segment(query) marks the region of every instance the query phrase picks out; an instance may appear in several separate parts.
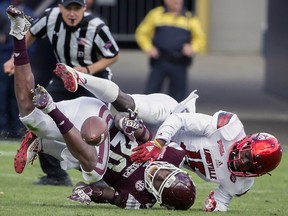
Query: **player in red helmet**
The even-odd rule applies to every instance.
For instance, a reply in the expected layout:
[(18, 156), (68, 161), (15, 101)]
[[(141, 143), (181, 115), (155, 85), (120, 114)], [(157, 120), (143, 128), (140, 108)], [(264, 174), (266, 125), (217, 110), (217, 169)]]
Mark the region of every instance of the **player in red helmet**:
[[(87, 181), (100, 181), (105, 174), (105, 180), (111, 188), (120, 189), (113, 194), (113, 202), (120, 207), (131, 208), (150, 207), (154, 205), (156, 200), (152, 194), (145, 190), (144, 173), (146, 167), (146, 163), (140, 164), (132, 162), (129, 157), (133, 148), (139, 145), (137, 142), (131, 140), (120, 131), (114, 127), (114, 121), (111, 113), (106, 105), (102, 102), (95, 98), (91, 98), (83, 97), (72, 100), (54, 103), (52, 98), (46, 90), (40, 86), (34, 87), (34, 77), (30, 65), (25, 40), (25, 31), (27, 31), (30, 25), (23, 12), (12, 6), (7, 8), (8, 17), (11, 19), (11, 30), (10, 34), (13, 36), (15, 56), (15, 72), (14, 76), (15, 84), (15, 91), (20, 113), (20, 119), (25, 126), (38, 136), (33, 142), (25, 145), (21, 148), (17, 154), (18, 158), (14, 164), (16, 171), (22, 172), (26, 166), (37, 152), (47, 150), (51, 155), (62, 159), (61, 167), (64, 169), (73, 169), (81, 170), (83, 178)], [(107, 123), (107, 127), (111, 130), (109, 136), (105, 138), (102, 143), (96, 146), (92, 146), (85, 143), (81, 136), (80, 129), (90, 116), (96, 116), (100, 117)], [(167, 146), (167, 158), (163, 154), (163, 160), (167, 160), (171, 163), (177, 166), (181, 166), (186, 153), (176, 145), (173, 158), (169, 146)], [(73, 193), (73, 200), (83, 199), (84, 193), (80, 190), (84, 189), (78, 187)], [(164, 176), (163, 180), (168, 179), (171, 184), (174, 180), (174, 175)], [(42, 137), (52, 142), (44, 146), (43, 142), (38, 137)], [(91, 195), (91, 200), (99, 198), (102, 194), (96, 193)], [(189, 207), (194, 203), (195, 193), (192, 193)], [(187, 175), (187, 179), (190, 179), (190, 186), (194, 185), (192, 181), (186, 173), (182, 172), (180, 174)], [(144, 130), (141, 132), (142, 138), (145, 131), (149, 134), (143, 126), (138, 127)], [(175, 209), (180, 208), (188, 208), (188, 204), (184, 206), (175, 206)], [(175, 183), (181, 182), (184, 177), (177, 178)], [(195, 192), (195, 188), (189, 187), (188, 189)]]
[[(254, 178), (244, 178), (242, 179), (231, 173), (227, 166), (229, 150), (232, 144), (242, 139), (246, 136), (241, 122), (235, 114), (222, 111), (220, 111), (211, 116), (195, 113), (195, 100), (199, 97), (193, 91), (188, 98), (178, 104), (172, 103), (162, 97), (154, 97), (152, 100), (147, 98), (151, 95), (128, 95), (122, 92), (116, 84), (110, 81), (98, 79), (78, 72), (63, 64), (59, 64), (54, 71), (66, 84), (72, 82), (76, 85), (82, 85), (94, 94), (98, 98), (107, 103), (111, 103), (117, 110), (125, 112), (129, 108), (138, 112), (140, 117), (146, 124), (151, 123), (154, 128), (166, 120), (157, 133), (155, 141), (146, 144), (136, 148), (131, 158), (136, 161), (143, 161), (157, 158), (161, 151), (161, 143), (170, 142), (171, 138), (179, 143), (186, 151), (189, 158), (187, 162), (188, 166), (204, 179), (210, 181), (220, 184), (221, 187), (210, 194), (205, 205), (205, 211), (227, 211), (230, 202), (233, 196), (239, 196), (246, 193), (252, 186), (254, 182)], [(183, 111), (187, 111), (191, 113), (175, 114)], [(176, 113), (168, 117), (171, 112)], [(155, 100), (156, 99), (162, 99), (163, 101)], [(177, 131), (170, 131), (172, 129)], [(175, 133), (179, 130), (179, 133)]]
[(228, 167), (231, 173), (232, 173), (236, 176), (243, 177), (254, 177), (261, 176), (270, 172), (276, 168), (279, 164), (281, 160), (282, 154), (282, 150), (280, 145), (277, 139), (273, 136), (269, 134), (265, 133), (256, 133), (245, 137), (245, 138), (238, 142), (234, 143), (230, 150), (228, 163)]
[(195, 102), (198, 97), (194, 90), (188, 97), (179, 103), (174, 99), (166, 94), (158, 93), (150, 94), (146, 95), (142, 94), (127, 94), (122, 91), (117, 84), (112, 81), (91, 76), (80, 72), (62, 63), (56, 65), (54, 73), (62, 79), (66, 89), (70, 91), (68, 86), (77, 86), (79, 85), (87, 89), (103, 102), (110, 103), (112, 112), (115, 108), (119, 112), (125, 112), (129, 109), (138, 113), (138, 117), (142, 119), (151, 132), (155, 134), (162, 122), (173, 112), (180, 112), (184, 110), (195, 111)]
[(276, 168), (281, 161), (282, 151), (280, 144), (274, 136), (266, 133), (257, 133), (246, 136), (243, 125), (237, 116), (231, 112), (219, 111), (212, 116), (198, 113), (176, 113), (169, 116), (160, 127), (157, 132), (154, 140), (135, 148), (131, 158), (134, 161), (142, 162), (148, 160), (150, 161), (157, 160), (162, 151), (162, 146), (164, 146), (172, 140), (180, 145), (186, 152), (187, 159), (185, 165), (196, 173), (198, 176), (207, 181), (216, 183), (220, 186), (210, 193), (204, 203), (204, 210), (209, 212), (214, 211), (227, 211), (230, 203), (234, 196), (240, 196), (248, 192), (254, 183), (254, 177), (263, 175), (270, 172)]

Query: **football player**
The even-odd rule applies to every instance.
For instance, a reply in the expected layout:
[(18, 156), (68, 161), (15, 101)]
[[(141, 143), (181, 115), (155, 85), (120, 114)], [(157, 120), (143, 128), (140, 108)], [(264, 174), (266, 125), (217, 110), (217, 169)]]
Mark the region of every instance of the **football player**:
[[(138, 146), (137, 142), (129, 140), (120, 130), (110, 130), (111, 145), (110, 150), (110, 157), (107, 170), (103, 178), (107, 185), (100, 182), (86, 184), (83, 182), (79, 182), (74, 189), (69, 199), (83, 203), (90, 204), (90, 202), (103, 203), (109, 203), (117, 206), (121, 208), (129, 209), (150, 208), (157, 202), (169, 209), (182, 210), (187, 210), (192, 206), (195, 200), (196, 192), (195, 185), (187, 173), (177, 167), (181, 167), (184, 161), (185, 151), (176, 144), (172, 143), (164, 147), (163, 154), (153, 163), (148, 164), (147, 162), (139, 163), (132, 162), (129, 157), (134, 147)], [(168, 161), (168, 163), (163, 161)]]
[[(29, 58), (26, 47), (25, 38), (25, 34), (28, 30), (31, 24), (29, 18), (24, 15), (23, 12), (12, 6), (7, 8), (7, 14), (11, 22), (11, 29), (9, 34), (13, 36), (14, 48), (14, 56), (15, 72), (14, 76), (15, 86), (15, 92), (18, 105), (21, 122), (32, 132), (30, 137), (26, 137), (26, 141), (22, 143), (15, 157), (14, 166), (17, 173), (22, 173), (26, 165), (32, 160), (35, 155), (30, 142), (35, 141), (35, 135), (51, 140), (67, 144), (61, 155), (65, 160), (67, 166), (73, 167), (77, 160), (76, 166), (82, 170), (84, 180), (95, 181), (101, 179), (106, 170), (109, 156), (109, 136), (103, 141), (103, 145), (97, 146), (88, 146), (82, 139), (79, 130), (84, 120), (93, 115), (98, 116), (104, 119), (110, 128), (113, 123), (113, 117), (105, 104), (99, 100), (84, 97), (73, 100), (54, 103), (51, 97), (45, 89), (41, 87), (34, 89), (34, 77), (30, 67)], [(52, 151), (54, 150), (52, 146), (46, 146)], [(35, 104), (32, 103), (32, 98)]]
[[(113, 186), (119, 190), (114, 193), (114, 197), (112, 202), (122, 207), (132, 208), (149, 207), (155, 203), (155, 199), (152, 194), (155, 194), (157, 200), (162, 204), (170, 208), (179, 209), (187, 209), (191, 207), (195, 199), (195, 187), (193, 182), (187, 174), (174, 166), (167, 164), (156, 163), (147, 167), (144, 179), (144, 164), (132, 163), (129, 157), (132, 147), (127, 144), (125, 136), (115, 129), (115, 134), (110, 130), (111, 138), (111, 144), (109, 135), (100, 145), (94, 146), (88, 145), (82, 140), (80, 129), (87, 118), (91, 116), (98, 116), (103, 118), (107, 122), (107, 127), (111, 128), (113, 124), (113, 118), (106, 105), (97, 99), (84, 97), (73, 100), (54, 103), (48, 92), (41, 86), (34, 87), (34, 78), (30, 66), (25, 40), (25, 33), (29, 29), (30, 23), (29, 19), (20, 11), (16, 8), (12, 7), (7, 7), (7, 14), (11, 22), (11, 29), (10, 33), (13, 37), (14, 42), (15, 86), (15, 92), (19, 109), (20, 119), (27, 128), (34, 133), (28, 138), (32, 143), (27, 140), (26, 145), (21, 145), (16, 155), (16, 159), (14, 163), (16, 172), (22, 173), (27, 164), (33, 159), (37, 152), (43, 149), (43, 144), (39, 138), (35, 139), (34, 134), (47, 140), (51, 140), (55, 145), (50, 145), (50, 151), (54, 152), (56, 156), (61, 157), (65, 161), (60, 165), (65, 169), (77, 168), (81, 170), (84, 179), (88, 181), (100, 181), (107, 169), (110, 145), (113, 151), (109, 160), (109, 166), (110, 174), (116, 178), (116, 181), (112, 182), (112, 178), (106, 177), (107, 182), (112, 185), (117, 184), (119, 175), (125, 175), (127, 178), (132, 177), (130, 181), (135, 183), (135, 189), (131, 188), (127, 188), (126, 194), (119, 189), (119, 186), (125, 187), (127, 183), (124, 179), (121, 185)], [(171, 159), (178, 167), (181, 163), (185, 154), (181, 153), (179, 158)], [(181, 194), (174, 195), (178, 189), (183, 193), (187, 193), (184, 201)], [(139, 127), (145, 132), (147, 132), (144, 127)], [(133, 175), (139, 171), (137, 178)], [(130, 141), (138, 146), (138, 143)], [(172, 198), (166, 201), (166, 197)], [(143, 194), (138, 197), (142, 190)], [(100, 200), (101, 195), (97, 194)], [(44, 146), (49, 148), (49, 145)]]
[(235, 196), (241, 196), (248, 192), (253, 185), (255, 177), (267, 174), (276, 168), (281, 161), (282, 151), (280, 144), (275, 137), (267, 133), (258, 133), (246, 135), (242, 124), (237, 115), (229, 112), (219, 111), (212, 116), (198, 113), (176, 113), (169, 116), (160, 127), (154, 140), (135, 148), (134, 152), (131, 156), (131, 160), (140, 162), (157, 160), (162, 153), (162, 146), (164, 146), (172, 140), (180, 145), (186, 152), (187, 158), (185, 165), (196, 173), (204, 180), (216, 183), (220, 186), (210, 193), (204, 203), (204, 210), (209, 212), (214, 211), (227, 211), (232, 198)]
[[(135, 140), (131, 140), (121, 131), (113, 126), (109, 131), (110, 145), (109, 160), (107, 168), (103, 176), (103, 181), (99, 181), (88, 184), (81, 182), (77, 184), (72, 194), (69, 198), (74, 201), (77, 201), (88, 204), (92, 201), (98, 203), (104, 203), (106, 202), (128, 209), (151, 208), (157, 202), (169, 209), (182, 210), (187, 210), (193, 205), (196, 195), (196, 191), (194, 183), (188, 174), (177, 167), (182, 167), (185, 156), (185, 151), (177, 145), (172, 143), (165, 147), (162, 155), (158, 160), (170, 162), (157, 162), (153, 164), (132, 162), (130, 159), (132, 149), (151, 138), (149, 130), (136, 117), (132, 121), (140, 123), (135, 132)], [(30, 145), (29, 149), (36, 149), (35, 154), (40, 151), (51, 155), (60, 160), (65, 152), (64, 146), (58, 142), (46, 140), (38, 137), (35, 142)], [(85, 126), (88, 122), (85, 120), (80, 130), (83, 135), (83, 129), (88, 130), (85, 134), (91, 135), (91, 138), (87, 137), (87, 140), (93, 140), (93, 127)], [(79, 163), (75, 160), (70, 159), (67, 165), (63, 167), (76, 168)], [(45, 150), (47, 144), (52, 147), (53, 151), (49, 151)], [(78, 142), (78, 138), (69, 142)], [(74, 137), (80, 134), (74, 132)], [(63, 160), (60, 165), (63, 166)], [(37, 97), (39, 94), (34, 93)], [(38, 92), (38, 88), (34, 91)], [(107, 144), (103, 143), (99, 146)], [(133, 116), (130, 113), (129, 117)]]
[(174, 99), (166, 94), (156, 93), (147, 95), (141, 94), (127, 94), (122, 91), (117, 84), (109, 80), (106, 80), (88, 75), (80, 72), (62, 63), (58, 63), (54, 72), (58, 76), (63, 80), (64, 86), (66, 89), (72, 92), (76, 91), (79, 85), (83, 86), (103, 102), (112, 104), (112, 108), (115, 108), (119, 112), (127, 112), (128, 109), (138, 113), (138, 117), (143, 120), (145, 124), (154, 135), (162, 122), (173, 112), (180, 112), (187, 109), (191, 112), (195, 112), (195, 102), (198, 97), (194, 90), (186, 99), (179, 103)]

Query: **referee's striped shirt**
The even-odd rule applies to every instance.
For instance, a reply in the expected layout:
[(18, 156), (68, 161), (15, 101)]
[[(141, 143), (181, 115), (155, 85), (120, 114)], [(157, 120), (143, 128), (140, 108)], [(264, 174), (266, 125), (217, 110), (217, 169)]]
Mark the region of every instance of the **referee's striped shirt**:
[[(87, 66), (96, 62), (103, 57), (108, 58), (116, 56), (118, 54), (119, 50), (118, 46), (113, 38), (109, 29), (101, 19), (85, 12), (83, 20), (79, 23), (77, 27), (68, 27), (63, 20), (60, 11), (58, 7), (47, 9), (41, 17), (34, 21), (30, 29), (31, 34), (37, 38), (41, 38), (48, 37), (58, 62), (64, 63), (72, 67), (80, 65), (83, 66)], [(106, 72), (111, 73), (110, 69), (106, 67)], [(96, 76), (101, 76), (101, 73), (97, 73)]]

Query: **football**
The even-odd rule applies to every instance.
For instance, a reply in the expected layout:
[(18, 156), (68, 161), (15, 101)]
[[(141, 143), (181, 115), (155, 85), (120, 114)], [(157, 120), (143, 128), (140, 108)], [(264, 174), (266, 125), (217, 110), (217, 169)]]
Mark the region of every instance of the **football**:
[(81, 134), (82, 138), (86, 143), (90, 145), (97, 146), (101, 144), (106, 138), (108, 134), (108, 127), (106, 122), (101, 118), (97, 116), (91, 116), (84, 121), (81, 128)]

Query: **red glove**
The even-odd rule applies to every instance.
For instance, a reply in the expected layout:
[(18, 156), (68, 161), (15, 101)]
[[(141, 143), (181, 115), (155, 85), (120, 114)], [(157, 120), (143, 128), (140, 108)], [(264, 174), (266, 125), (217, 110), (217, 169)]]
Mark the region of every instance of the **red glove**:
[(215, 210), (217, 203), (214, 198), (214, 191), (210, 192), (210, 193), (206, 199), (204, 203), (204, 211), (209, 212), (211, 212)]
[(131, 154), (130, 157), (131, 160), (140, 163), (144, 162), (148, 160), (151, 162), (152, 162), (155, 160), (157, 160), (162, 150), (162, 146), (158, 141), (154, 140), (155, 141), (150, 141), (143, 144), (137, 147), (135, 147), (132, 151), (136, 153)]

